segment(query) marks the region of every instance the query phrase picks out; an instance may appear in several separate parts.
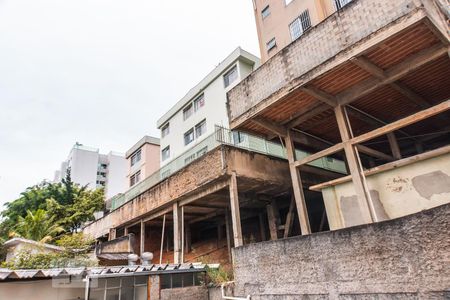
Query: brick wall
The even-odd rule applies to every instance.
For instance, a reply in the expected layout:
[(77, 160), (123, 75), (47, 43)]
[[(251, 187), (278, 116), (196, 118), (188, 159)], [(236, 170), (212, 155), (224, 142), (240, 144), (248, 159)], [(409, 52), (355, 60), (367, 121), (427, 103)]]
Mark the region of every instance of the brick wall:
[(397, 0), (393, 1), (379, 0), (355, 0), (346, 6), (338, 13), (334, 14), (306, 33), (300, 38), (282, 50), (230, 91), (228, 93), (229, 118), (232, 126), (235, 119), (250, 110), (255, 110), (254, 106), (265, 100), (270, 101), (275, 100), (278, 96), (268, 99), (272, 95), (282, 89), (290, 90), (289, 83), (310, 71), (326, 61), (334, 57), (339, 53), (392, 22), (413, 11), (420, 1), (408, 0)]
[(236, 295), (244, 296), (251, 294), (253, 300), (262, 299), (450, 299), (450, 205), (445, 205), (402, 218), (369, 225), (354, 227), (341, 230), (291, 238), (283, 240), (252, 244), (233, 249), (235, 268)]

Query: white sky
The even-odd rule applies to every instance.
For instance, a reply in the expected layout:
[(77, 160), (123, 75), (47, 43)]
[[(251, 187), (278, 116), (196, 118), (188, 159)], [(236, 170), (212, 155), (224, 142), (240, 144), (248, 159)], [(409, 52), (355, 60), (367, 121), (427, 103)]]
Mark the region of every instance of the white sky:
[(54, 171), (66, 157), (75, 141), (98, 148), (102, 152), (115, 151), (124, 152), (145, 134), (158, 135), (156, 120), (233, 50), (238, 46), (259, 56), (256, 31), (251, 0), (46, 0), (0, 0), (0, 204), (17, 198), (24, 189), (45, 179), (52, 179)]

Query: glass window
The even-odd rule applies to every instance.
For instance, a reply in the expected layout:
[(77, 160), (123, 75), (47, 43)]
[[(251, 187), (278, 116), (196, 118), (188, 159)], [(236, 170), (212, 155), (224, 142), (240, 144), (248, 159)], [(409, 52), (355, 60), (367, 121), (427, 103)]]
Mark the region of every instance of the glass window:
[(225, 87), (227, 87), (231, 84), (236, 80), (237, 80), (238, 76), (237, 66), (236, 65), (224, 75), (224, 83)]
[(164, 125), (161, 130), (161, 136), (163, 137), (167, 136), (170, 132), (170, 130), (169, 123), (168, 123)]
[(136, 286), (135, 289), (135, 300), (147, 300), (147, 287), (146, 285), (144, 286)]
[(171, 275), (165, 274), (167, 275), (160, 275), (160, 285), (161, 289), (170, 289), (172, 287), (171, 282)]
[(261, 12), (262, 16), (263, 19), (270, 15), (270, 9), (268, 4)]
[(104, 300), (105, 294), (105, 290), (103, 289), (90, 289), (89, 294), (89, 300)]
[(186, 107), (183, 110), (183, 120), (187, 120), (191, 115), (192, 117), (193, 111), (193, 107), (192, 103), (190, 104)]
[(283, 0), (285, 1), (285, 5), (289, 5), (293, 0)]
[(190, 129), (189, 131), (184, 134), (184, 144), (187, 145), (194, 141), (194, 133), (193, 129)]
[(141, 149), (140, 149), (132, 155), (130, 161), (131, 159), (131, 166), (135, 165), (135, 164), (141, 160)]
[(268, 42), (266, 44), (267, 50), (268, 52), (274, 48), (276, 47), (276, 42), (275, 38), (273, 38)]
[(188, 287), (193, 286), (193, 273), (184, 273), (186, 274), (182, 274), (183, 287)]
[(341, 9), (346, 5), (351, 2), (353, 1), (351, 0), (336, 0), (334, 1), (335, 3), (336, 9), (339, 10)]
[(170, 156), (170, 146), (167, 146), (167, 147), (163, 149), (161, 154), (162, 160), (163, 161), (169, 158)]
[(106, 292), (106, 300), (119, 300), (120, 290), (120, 288), (115, 288), (113, 289), (107, 289)]
[(120, 285), (120, 278), (108, 278), (107, 281), (107, 288), (115, 287), (119, 287)]
[(141, 172), (139, 171), (137, 172), (130, 177), (130, 186), (132, 186), (139, 182), (140, 180), (140, 178)]
[(195, 157), (195, 153), (191, 155), (186, 158), (185, 159), (185, 164), (188, 164), (194, 160), (195, 160), (196, 156)]
[(195, 99), (194, 102), (194, 110), (197, 111), (202, 107), (205, 105), (205, 101), (203, 93), (202, 95)]
[(122, 287), (121, 290), (120, 295), (120, 299), (128, 299), (133, 300), (134, 296), (134, 287), (132, 286), (128, 287)]
[(172, 288), (179, 288), (183, 287), (182, 282), (182, 274), (173, 274), (172, 277)]
[(197, 158), (202, 156), (207, 153), (208, 148), (207, 146), (203, 148), (198, 151), (197, 150), (196, 156), (197, 154)]
[(146, 276), (136, 276), (135, 279), (135, 285), (147, 285), (148, 279), (148, 277)]
[(304, 11), (304, 12), (289, 25), (289, 28), (291, 36), (292, 41), (296, 40), (297, 39), (307, 30), (311, 27), (311, 22), (308, 9)]
[(195, 128), (195, 134), (197, 138), (206, 133), (207, 128), (206, 125), (206, 120), (203, 120), (203, 121), (196, 125)]

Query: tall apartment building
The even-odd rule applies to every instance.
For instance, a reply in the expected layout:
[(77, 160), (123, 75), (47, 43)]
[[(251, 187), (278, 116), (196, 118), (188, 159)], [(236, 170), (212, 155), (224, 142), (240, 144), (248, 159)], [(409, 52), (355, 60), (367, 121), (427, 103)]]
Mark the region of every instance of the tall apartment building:
[(253, 0), (254, 10), (262, 62), (266, 61), (277, 53), (286, 46), (298, 38), (305, 32), (319, 23), (338, 9), (341, 8), (353, 0)]
[(126, 190), (127, 162), (124, 155), (111, 151), (107, 154), (100, 154), (98, 149), (86, 146), (76, 143), (71, 150), (67, 159), (61, 163), (60, 169), (55, 172), (54, 182), (60, 182), (70, 167), (72, 181), (83, 186), (86, 185), (92, 189), (103, 187), (105, 188), (105, 195), (107, 199)]
[(160, 166), (160, 142), (159, 138), (149, 136), (145, 136), (141, 139), (126, 152), (126, 156), (128, 168), (127, 181), (127, 186), (131, 188), (133, 186), (146, 178), (158, 170)]
[[(259, 58), (238, 47), (179, 101), (163, 116), (157, 122), (157, 126), (161, 131), (161, 166), (163, 166), (198, 143), (213, 132), (216, 125), (221, 125), (228, 128), (228, 118), (226, 104), (226, 93), (259, 66)], [(194, 156), (199, 156), (206, 151), (199, 149), (199, 153), (194, 153)], [(191, 160), (196, 157), (190, 157)]]

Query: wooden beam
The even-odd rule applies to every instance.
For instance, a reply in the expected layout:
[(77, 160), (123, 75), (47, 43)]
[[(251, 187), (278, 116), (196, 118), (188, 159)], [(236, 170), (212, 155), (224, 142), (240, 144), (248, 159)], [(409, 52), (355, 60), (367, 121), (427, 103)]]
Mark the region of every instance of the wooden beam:
[(267, 213), (268, 219), (269, 228), (270, 236), (271, 240), (277, 240), (278, 238), (278, 227), (275, 209), (276, 209), (275, 205), (274, 204), (274, 200), (272, 200), (271, 203), (266, 206)]
[(392, 83), (400, 79), (406, 75), (416, 70), (422, 66), (438, 58), (447, 53), (449, 47), (444, 47), (441, 45), (437, 45), (430, 48), (423, 50), (416, 54), (411, 56), (400, 63), (392, 67), (385, 71), (386, 76), (384, 79), (374, 78), (369, 79), (346, 90), (336, 95), (339, 104), (344, 105), (352, 102), (357, 99), (370, 93), (385, 85)]
[(161, 210), (156, 212), (149, 215), (144, 218), (143, 219), (144, 222), (147, 222), (159, 217), (160, 217), (172, 211), (173, 207), (174, 206), (171, 206), (164, 208)]
[(291, 134), (291, 130), (288, 130), (288, 134), (285, 140), (287, 155), (291, 177), (294, 194), (301, 230), (302, 235), (306, 235), (311, 233), (309, 218), (306, 205), (305, 197), (303, 192), (303, 188), (300, 175), (300, 171), (296, 168), (295, 163), (295, 149)]
[(302, 86), (304, 87), (300, 87), (300, 90), (309, 95), (334, 108), (337, 104), (337, 100), (334, 96), (327, 93), (319, 89), (312, 86), (307, 86), (309, 87)]
[(264, 215), (263, 213), (259, 213), (258, 216), (259, 222), (259, 226), (261, 241), (265, 241), (267, 240), (265, 226), (264, 219)]
[(235, 247), (243, 246), (243, 242), (241, 222), (238, 191), (237, 181), (237, 177), (236, 172), (233, 171), (231, 176), (229, 185), (230, 199), (230, 203), (232, 223), (233, 228), (234, 246)]
[(387, 134), (387, 136), (393, 157), (397, 160), (401, 159), (402, 158), (401, 151), (399, 146), (395, 135), (394, 132), (391, 132)]
[(142, 219), (140, 225), (140, 255), (145, 252), (145, 224)]
[(267, 119), (265, 119), (261, 117), (257, 117), (257, 118), (250, 120), (254, 123), (264, 128), (274, 134), (278, 136), (285, 137), (287, 131), (285, 127), (281, 125), (279, 125), (274, 122)]
[(295, 201), (295, 197), (292, 195), (288, 212), (286, 217), (286, 221), (284, 231), (283, 237), (285, 238), (289, 237), (289, 236), (291, 232), (294, 219)]
[(217, 210), (213, 212), (209, 213), (205, 215), (200, 216), (196, 218), (189, 220), (188, 224), (193, 224), (198, 222), (213, 218), (224, 214), (225, 210), (221, 209), (223, 210)]
[(318, 152), (310, 155), (300, 160), (293, 162), (294, 166), (299, 167), (299, 166), (307, 164), (323, 157), (328, 156), (343, 150), (344, 148), (344, 143), (341, 142), (328, 148)]
[(182, 216), (180, 207), (178, 202), (173, 203), (173, 224), (174, 246), (174, 264), (178, 264), (182, 263), (181, 258), (181, 245), (182, 241), (181, 236), (181, 230), (182, 230), (181, 226), (182, 220), (181, 221)]
[(315, 106), (309, 110), (295, 118), (291, 120), (287, 123), (285, 125), (286, 128), (289, 129), (293, 128), (299, 125), (317, 115), (331, 108), (329, 106), (322, 103), (320, 103)]
[(166, 215), (164, 214), (163, 218), (163, 222), (161, 236), (160, 254), (159, 264), (162, 264), (163, 248), (164, 244), (165, 228), (166, 219)]
[(108, 241), (110, 241), (116, 239), (116, 229), (114, 228), (110, 228), (108, 237)]
[(359, 151), (360, 152), (370, 156), (373, 157), (388, 161), (392, 161), (396, 159), (395, 158), (382, 152), (376, 150), (363, 145), (356, 145), (356, 146)]
[(358, 155), (357, 149), (352, 145), (346, 143), (352, 137), (350, 124), (348, 123), (348, 119), (342, 106), (337, 106), (335, 109), (335, 113), (341, 138), (344, 144), (344, 149), (347, 160), (347, 162), (353, 182), (353, 186), (358, 199), (360, 211), (364, 223), (371, 223), (374, 221), (374, 217), (372, 213), (372, 209), (370, 207), (370, 195), (364, 183), (364, 179), (362, 174), (362, 170)]
[(230, 221), (229, 218), (230, 213), (228, 209), (227, 209), (225, 213), (225, 223), (226, 229), (227, 247), (229, 259), (230, 263), (232, 260), (231, 243)]
[(187, 223), (185, 227), (185, 253), (189, 253), (191, 250), (191, 241), (192, 243), (191, 236), (191, 228), (189, 223)]
[(197, 191), (186, 196), (181, 198), (179, 201), (180, 202), (180, 206), (183, 206), (202, 198), (206, 196), (214, 193), (227, 187), (229, 183), (228, 180), (224, 180), (216, 182), (211, 182), (208, 186), (200, 191)]

